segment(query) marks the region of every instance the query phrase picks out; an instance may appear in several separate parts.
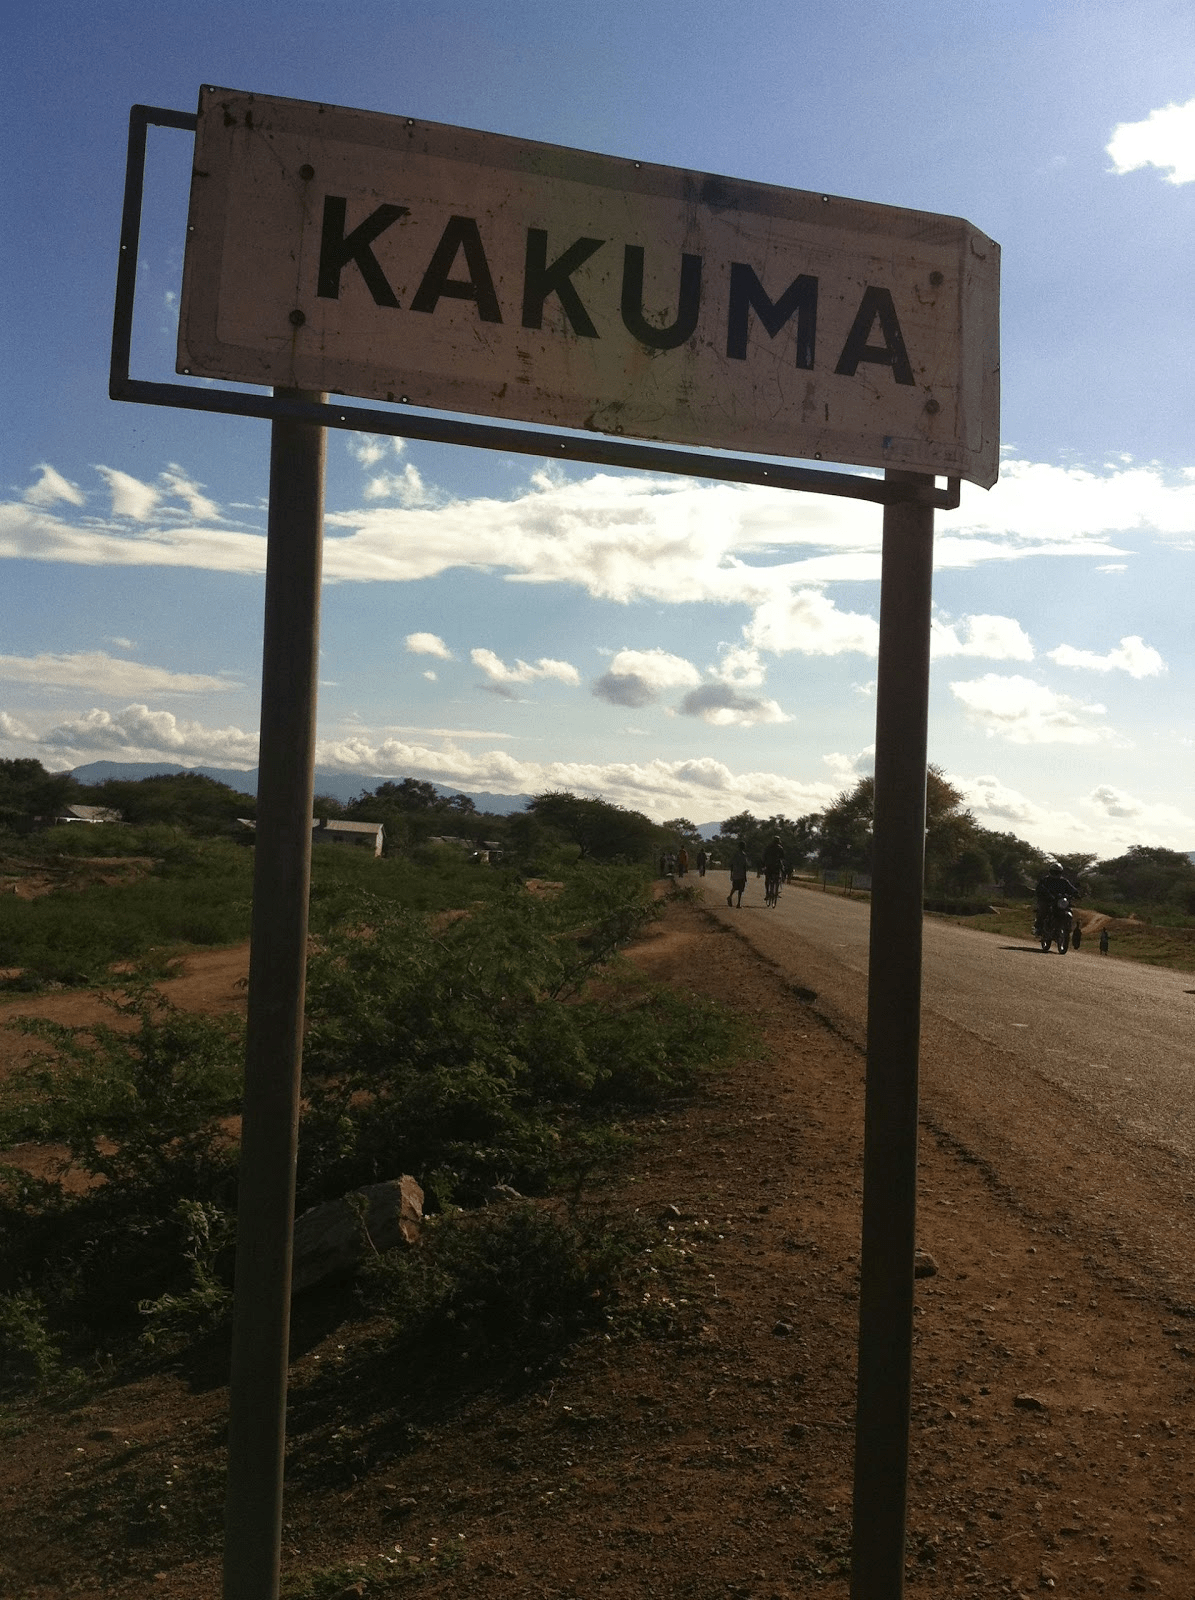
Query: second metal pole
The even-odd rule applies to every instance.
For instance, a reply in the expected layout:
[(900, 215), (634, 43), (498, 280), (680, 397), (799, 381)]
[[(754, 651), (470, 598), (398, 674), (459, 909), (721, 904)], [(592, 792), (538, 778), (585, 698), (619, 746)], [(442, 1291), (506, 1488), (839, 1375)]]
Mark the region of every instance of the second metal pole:
[[(245, 1083), (238, 1190), (238, 1221), (225, 1524), (224, 1600), (277, 1600), (279, 1581), (293, 1224), (309, 895), (326, 432), (316, 425), (277, 421), (272, 423), (258, 791)], [(324, 395), (276, 391), (299, 399), (323, 401)]]
[(851, 1600), (900, 1600), (903, 1592), (911, 1380), (916, 1193), (921, 970), (933, 533), (933, 508), (912, 497), (932, 480), (919, 474), (889, 471), (886, 480), (907, 487), (911, 497), (884, 510), (877, 701), (863, 1204)]

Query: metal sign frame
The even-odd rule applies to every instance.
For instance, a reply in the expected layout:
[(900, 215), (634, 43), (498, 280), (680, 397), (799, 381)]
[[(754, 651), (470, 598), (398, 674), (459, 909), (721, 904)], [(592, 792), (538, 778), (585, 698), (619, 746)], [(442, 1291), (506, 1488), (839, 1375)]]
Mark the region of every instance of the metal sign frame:
[(129, 372), (148, 126), (196, 131), (194, 114), (140, 105), (132, 107), (108, 393), (118, 400), (261, 418), (272, 422), (262, 683), (258, 845), (256, 850), (231, 1382), (223, 1592), (226, 1600), (278, 1600), (292, 1246), (306, 960), (326, 428), (352, 430), (871, 501), (884, 506), (877, 694), (874, 854), (871, 916), (851, 1600), (898, 1600), (903, 1592), (912, 1359), (924, 841), (934, 510), (958, 507), (961, 479), (950, 477), (944, 490), (925, 472), (888, 468), (882, 478), (598, 436), (467, 421), (437, 413), (332, 405), (324, 394), (292, 390), (255, 393), (133, 379)]
[[(214, 388), (198, 384), (154, 382), (130, 377), (131, 348), (147, 134), (149, 125), (196, 132), (196, 114), (136, 104), (131, 110), (109, 385), (111, 399), (294, 422), (543, 457), (853, 498), (887, 506), (910, 498), (910, 488), (896, 489), (888, 478), (799, 466), (786, 462), (632, 442), (606, 436), (470, 421), (457, 417), (405, 409), (382, 409)], [(949, 477), (943, 490), (931, 477), (919, 474), (921, 486), (912, 497), (937, 509), (956, 509), (960, 502), (960, 477)]]

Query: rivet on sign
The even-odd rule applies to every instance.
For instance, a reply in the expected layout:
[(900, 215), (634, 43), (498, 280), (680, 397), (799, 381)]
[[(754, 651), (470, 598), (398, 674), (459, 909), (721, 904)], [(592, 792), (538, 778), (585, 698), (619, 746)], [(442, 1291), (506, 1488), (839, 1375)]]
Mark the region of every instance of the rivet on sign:
[(926, 414), (935, 415), (941, 410), (940, 404), (935, 398), (931, 397), (926, 403), (925, 408)]
[(400, 403), (404, 404), (408, 403), (408, 396), (404, 395), (400, 397)]
[(304, 312), (300, 309), (295, 308), (289, 315), (289, 320), (292, 325), (297, 328), (303, 326), (306, 320)]
[(939, 271), (932, 271), (929, 276), (929, 281), (932, 286), (937, 287), (943, 283), (944, 279), (943, 273)]
[(829, 203), (830, 197), (827, 195), (822, 195), (822, 203)]
[(315, 176), (314, 169), (310, 164), (303, 164), (299, 169), (299, 177), (304, 180), (310, 180)]

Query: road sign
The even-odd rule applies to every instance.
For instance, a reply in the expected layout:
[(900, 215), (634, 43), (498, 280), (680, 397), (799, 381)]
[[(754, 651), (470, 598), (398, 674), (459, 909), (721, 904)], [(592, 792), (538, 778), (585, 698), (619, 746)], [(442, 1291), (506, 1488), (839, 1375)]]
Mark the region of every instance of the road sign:
[(998, 245), (961, 219), (741, 181), (374, 113), (205, 87), (200, 94), (179, 337), (179, 371), (209, 378), (346, 394), (428, 408), (651, 440), (964, 477), (987, 488), (998, 474)]

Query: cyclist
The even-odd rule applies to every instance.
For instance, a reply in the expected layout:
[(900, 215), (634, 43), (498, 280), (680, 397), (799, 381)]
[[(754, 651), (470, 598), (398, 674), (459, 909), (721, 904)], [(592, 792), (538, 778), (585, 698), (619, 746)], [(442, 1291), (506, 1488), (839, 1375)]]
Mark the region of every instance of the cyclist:
[(778, 901), (780, 885), (785, 876), (785, 857), (779, 836), (774, 836), (763, 852), (763, 860), (765, 879), (765, 900), (768, 905), (775, 905)]

